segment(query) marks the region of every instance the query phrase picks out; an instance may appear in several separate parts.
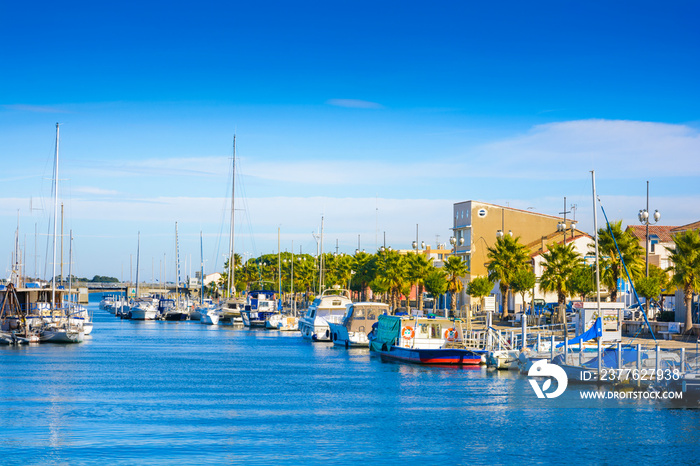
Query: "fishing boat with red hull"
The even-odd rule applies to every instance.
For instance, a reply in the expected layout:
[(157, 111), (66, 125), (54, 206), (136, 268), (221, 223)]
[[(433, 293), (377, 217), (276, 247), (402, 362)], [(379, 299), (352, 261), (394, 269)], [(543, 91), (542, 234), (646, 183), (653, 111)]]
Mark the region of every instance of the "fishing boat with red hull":
[(428, 365), (450, 365), (477, 366), (482, 364), (485, 359), (485, 351), (463, 347), (462, 332), (457, 326), (454, 321), (443, 317), (416, 317), (380, 315), (376, 329), (371, 334), (370, 349), (380, 355), (383, 360), (387, 360)]

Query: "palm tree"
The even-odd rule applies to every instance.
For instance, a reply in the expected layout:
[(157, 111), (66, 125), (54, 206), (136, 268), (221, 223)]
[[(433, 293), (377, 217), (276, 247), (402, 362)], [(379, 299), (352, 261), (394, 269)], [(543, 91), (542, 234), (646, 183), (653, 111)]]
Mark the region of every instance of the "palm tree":
[(669, 256), (673, 266), (669, 269), (673, 271), (672, 283), (683, 289), (686, 310), (685, 325), (686, 332), (692, 332), (692, 297), (694, 293), (700, 289), (700, 235), (697, 231), (691, 230), (679, 234), (673, 237), (674, 247)]
[(559, 308), (559, 315), (558, 322), (566, 324), (565, 309), (566, 296), (571, 294), (571, 279), (575, 271), (582, 261), (580, 256), (575, 250), (572, 242), (567, 245), (556, 243), (550, 246), (549, 251), (543, 254), (544, 261), (543, 266), (544, 270), (540, 278), (540, 288), (545, 291), (557, 291)]
[(462, 290), (463, 286), (461, 279), (468, 274), (468, 270), (467, 263), (463, 261), (461, 257), (457, 256), (450, 256), (445, 262), (443, 267), (447, 275), (447, 281), (448, 283), (447, 290), (451, 295), (451, 312), (454, 314), (456, 310), (456, 294)]
[(352, 277), (353, 273), (353, 267), (354, 261), (353, 257), (345, 254), (341, 254), (341, 255), (337, 257), (336, 263), (335, 274), (336, 284), (341, 285), (342, 288), (349, 288), (350, 281)]
[(374, 256), (363, 251), (357, 253), (354, 257), (353, 269), (355, 273), (352, 280), (358, 285), (359, 290), (361, 293), (361, 300), (366, 302), (366, 290), (370, 282), (373, 280), (375, 273), (374, 265), (375, 261), (373, 260)]
[(630, 231), (623, 232), (621, 227), (622, 221), (609, 224), (610, 229), (600, 228), (598, 232), (599, 254), (603, 257), (600, 261), (602, 268), (602, 280), (610, 294), (611, 301), (616, 302), (618, 293), (618, 281), (626, 276), (622, 262), (623, 260), (633, 280), (641, 276), (643, 265), (643, 251), (638, 241)]
[(492, 282), (499, 282), (499, 286), (502, 296), (502, 307), (503, 313), (501, 318), (505, 320), (508, 317), (507, 298), (510, 291), (510, 284), (517, 270), (523, 269), (529, 267), (530, 263), (530, 259), (527, 248), (519, 242), (519, 237), (514, 238), (509, 235), (505, 235), (496, 239), (496, 245), (487, 248), (489, 261), (487, 265), (488, 277)]
[(408, 274), (410, 282), (416, 284), (416, 290), (418, 307), (419, 311), (423, 311), (423, 294), (425, 282), (428, 275), (434, 268), (432, 264), (432, 258), (428, 258), (424, 255), (420, 254), (410, 254), (407, 256), (409, 264)]
[(308, 302), (308, 297), (315, 281), (316, 273), (314, 262), (307, 257), (303, 257), (301, 261), (298, 261), (295, 265), (294, 275), (295, 289), (300, 290), (304, 290), (305, 306)]
[(378, 278), (385, 282), (387, 290), (390, 294), (391, 307), (396, 310), (400, 305), (400, 296), (405, 285), (407, 273), (407, 262), (404, 256), (395, 251), (384, 251), (377, 272)]

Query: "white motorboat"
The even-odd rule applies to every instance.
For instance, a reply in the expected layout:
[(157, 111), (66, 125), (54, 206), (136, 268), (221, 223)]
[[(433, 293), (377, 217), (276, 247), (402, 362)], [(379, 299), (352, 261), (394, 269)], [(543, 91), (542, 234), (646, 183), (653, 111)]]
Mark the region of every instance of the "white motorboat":
[(211, 308), (205, 310), (201, 312), (200, 317), (200, 323), (207, 325), (218, 325), (221, 317), (221, 311), (215, 308)]
[(268, 317), (266, 321), (266, 329), (285, 331), (297, 331), (299, 328), (299, 318), (281, 313), (275, 313)]
[(347, 311), (340, 324), (328, 322), (331, 332), (331, 339), (335, 345), (347, 347), (369, 347), (369, 335), (377, 321), (379, 315), (390, 314), (390, 306), (384, 303), (370, 302), (363, 302), (350, 304), (346, 306)]
[(505, 349), (503, 350), (489, 351), (487, 358), (487, 364), (491, 367), (501, 370), (519, 370), (519, 362), (520, 350)]
[(331, 331), (328, 322), (340, 324), (346, 312), (346, 306), (352, 303), (349, 290), (335, 288), (324, 291), (320, 297), (316, 298), (310, 306), (306, 315), (299, 320), (299, 329), (303, 338), (313, 341), (331, 341)]
[(67, 322), (61, 325), (47, 325), (40, 333), (40, 342), (65, 343), (79, 343), (83, 341), (84, 337), (84, 333), (82, 329), (76, 326), (71, 326)]
[(236, 323), (243, 324), (241, 312), (245, 306), (245, 301), (240, 298), (231, 298), (221, 304), (220, 308), (218, 309), (220, 313), (220, 323), (226, 325), (232, 325)]
[(157, 309), (154, 303), (150, 300), (135, 300), (132, 304), (129, 313), (132, 320), (155, 320), (157, 315)]

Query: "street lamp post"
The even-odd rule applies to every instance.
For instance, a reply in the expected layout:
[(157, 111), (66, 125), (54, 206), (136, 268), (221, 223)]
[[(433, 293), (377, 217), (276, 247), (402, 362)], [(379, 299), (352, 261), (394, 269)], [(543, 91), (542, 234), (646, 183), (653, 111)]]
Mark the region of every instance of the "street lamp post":
[[(649, 181), (647, 181), (646, 204), (646, 209), (639, 211), (638, 217), (640, 222), (646, 227), (645, 238), (645, 256), (646, 270), (645, 275), (648, 279), (649, 273), (649, 226), (650, 222), (649, 213)], [(656, 209), (653, 216), (655, 224), (659, 221), (661, 215), (659, 211)]]
[[(566, 214), (572, 212), (566, 210), (566, 197), (564, 197), (564, 211), (559, 213), (564, 215), (563, 216), (563, 222), (558, 223), (557, 226), (557, 231), (559, 231), (563, 233), (564, 239), (564, 246), (566, 246), (566, 234), (568, 227), (567, 229), (566, 218)], [(575, 224), (574, 222), (571, 222), (572, 238), (573, 240), (573, 231)]]

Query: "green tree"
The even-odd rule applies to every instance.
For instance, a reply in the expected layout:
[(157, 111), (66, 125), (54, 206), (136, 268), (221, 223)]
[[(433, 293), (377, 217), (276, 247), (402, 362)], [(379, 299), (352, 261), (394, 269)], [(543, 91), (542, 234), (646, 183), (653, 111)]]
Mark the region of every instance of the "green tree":
[(366, 290), (368, 287), (370, 282), (374, 279), (375, 273), (375, 261), (373, 261), (374, 256), (365, 252), (361, 251), (354, 256), (354, 260), (353, 269), (355, 273), (352, 281), (357, 284), (357, 287), (361, 294), (361, 300), (366, 302)]
[(556, 292), (558, 296), (559, 312), (558, 323), (566, 324), (565, 307), (566, 296), (571, 294), (571, 278), (582, 260), (578, 253), (575, 251), (573, 243), (565, 245), (558, 243), (554, 243), (549, 247), (549, 251), (543, 254), (544, 261), (542, 274), (540, 278), (540, 288), (545, 291), (552, 292)]
[(669, 256), (673, 264), (671, 268), (673, 275), (671, 282), (683, 290), (684, 296), (686, 314), (685, 321), (686, 332), (692, 333), (692, 295), (700, 289), (700, 234), (694, 230), (684, 232), (680, 233), (673, 237), (674, 247)]
[(570, 292), (570, 296), (580, 296), (582, 301), (584, 301), (595, 293), (595, 272), (594, 268), (587, 265), (582, 262), (580, 265), (575, 268), (570, 278), (568, 288)]
[(659, 279), (650, 275), (648, 278), (644, 276), (637, 279), (635, 283), (635, 289), (638, 295), (645, 298), (645, 308), (647, 316), (649, 315), (649, 302), (650, 300), (659, 296), (661, 292), (661, 284)]
[(313, 259), (308, 256), (304, 256), (301, 261), (297, 261), (295, 264), (294, 277), (294, 283), (295, 289), (304, 290), (305, 304), (308, 304), (308, 299), (316, 277), (315, 265)]
[(380, 280), (384, 282), (390, 295), (390, 304), (394, 310), (400, 306), (400, 296), (405, 287), (405, 283), (407, 280), (407, 262), (405, 257), (396, 251), (384, 251), (382, 255), (383, 260), (378, 264), (377, 275)]
[[(428, 292), (432, 294), (435, 300), (437, 300), (439, 296), (444, 295), (447, 291), (448, 285), (446, 276), (445, 271), (441, 269), (433, 268), (428, 275), (425, 280), (425, 288)], [(434, 305), (433, 307), (435, 310), (436, 301), (434, 301)]]
[(467, 275), (468, 271), (467, 263), (459, 256), (449, 256), (444, 264), (444, 270), (447, 276), (447, 291), (450, 292), (451, 298), (451, 305), (450, 309), (454, 315), (456, 308), (456, 294), (460, 292), (463, 288), (463, 284), (461, 279)]
[(635, 236), (629, 231), (622, 232), (622, 221), (610, 223), (610, 229), (600, 228), (598, 232), (598, 238), (601, 269), (601, 280), (609, 291), (611, 300), (616, 303), (618, 294), (618, 280), (627, 278), (622, 262), (624, 262), (633, 280), (641, 276), (644, 263), (643, 257), (644, 252)]
[(523, 305), (523, 312), (525, 309), (526, 301), (524, 296), (528, 293), (532, 294), (534, 288), (536, 283), (536, 275), (532, 270), (523, 268), (516, 271), (512, 279), (511, 286), (513, 292), (520, 294)]
[(493, 283), (498, 282), (502, 297), (502, 307), (503, 313), (501, 318), (506, 319), (508, 316), (507, 300), (510, 289), (510, 285), (515, 274), (519, 270), (529, 267), (530, 263), (530, 258), (526, 247), (519, 242), (519, 237), (514, 238), (509, 235), (505, 235), (496, 239), (495, 246), (486, 248), (488, 251), (487, 256), (489, 260), (487, 264), (488, 277)]
[(486, 277), (475, 277), (467, 286), (466, 291), (468, 295), (479, 300), (480, 306), (484, 307), (483, 306), (483, 298), (489, 295), (493, 287), (493, 283)]

